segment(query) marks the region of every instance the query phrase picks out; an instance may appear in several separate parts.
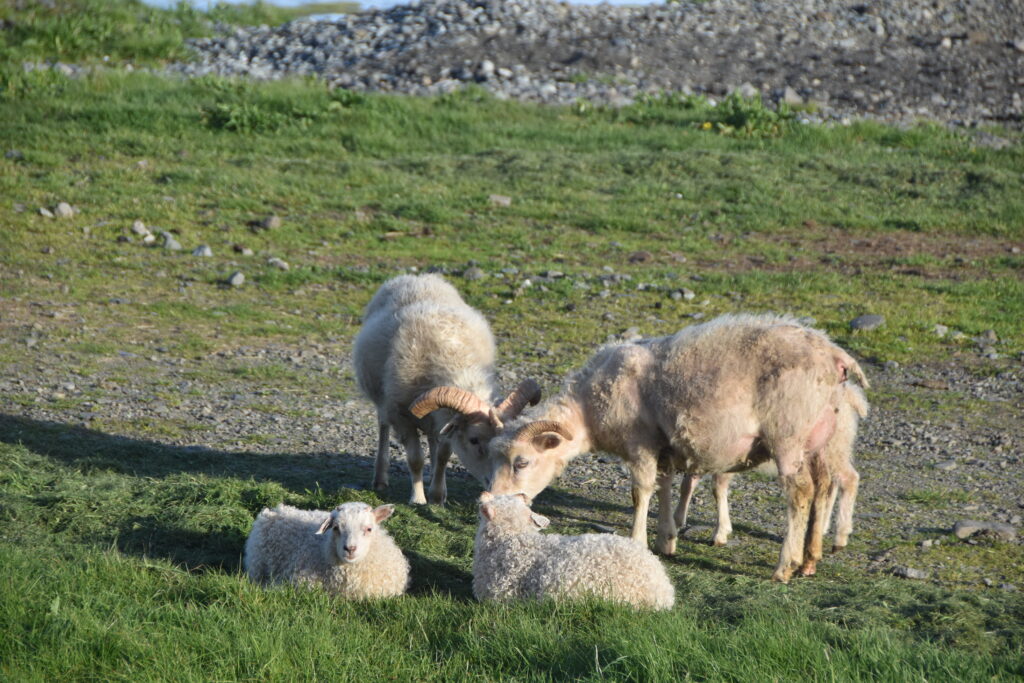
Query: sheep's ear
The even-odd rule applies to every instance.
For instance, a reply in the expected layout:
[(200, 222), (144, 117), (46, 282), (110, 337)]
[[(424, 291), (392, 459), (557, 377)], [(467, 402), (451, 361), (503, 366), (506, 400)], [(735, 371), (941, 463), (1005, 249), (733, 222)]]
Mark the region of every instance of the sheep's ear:
[(333, 521), (334, 521), (332, 516), (328, 516), (324, 521), (316, 532), (317, 535), (321, 535), (332, 526)]
[(494, 507), (492, 503), (487, 502), (480, 504), (480, 512), (483, 517), (489, 521), (493, 521), (495, 513)]
[(448, 434), (459, 426), (458, 424), (461, 416), (456, 416), (442, 427), (439, 434), (443, 436)]
[(478, 501), (482, 503), (484, 502), (488, 502), (494, 499), (494, 495), (489, 491), (485, 491), (480, 494)]
[(373, 511), (376, 523), (380, 523), (392, 515), (395, 510), (395, 506), (392, 504), (388, 504), (377, 507)]
[(543, 529), (550, 525), (550, 520), (543, 516), (535, 513), (531, 513), (531, 518), (534, 523), (538, 528)]
[(533, 446), (539, 451), (544, 451), (556, 448), (561, 444), (563, 440), (561, 436), (553, 432), (544, 432), (544, 433), (537, 435), (532, 441)]

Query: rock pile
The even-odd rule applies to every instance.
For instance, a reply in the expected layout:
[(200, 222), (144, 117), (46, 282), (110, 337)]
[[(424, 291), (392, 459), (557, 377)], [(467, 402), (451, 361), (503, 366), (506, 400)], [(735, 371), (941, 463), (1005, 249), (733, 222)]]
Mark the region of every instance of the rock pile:
[(371, 10), (332, 21), (297, 20), (278, 27), (230, 28), (217, 37), (191, 41), (198, 55), (194, 63), (172, 65), (172, 70), (191, 75), (214, 73), (267, 79), (306, 74), (321, 76), (334, 86), (358, 90), (427, 94), (446, 93), (466, 83), (477, 83), (501, 97), (569, 104), (581, 98), (596, 103), (627, 104), (642, 93), (669, 90), (720, 96), (734, 90), (807, 107), (821, 117), (867, 116), (895, 122), (925, 117), (966, 125), (997, 121), (1019, 126), (1024, 112), (1024, 0), (894, 0), (884, 3), (860, 3), (850, 0), (716, 0), (635, 7), (577, 6), (545, 0), (427, 0), (384, 10)]

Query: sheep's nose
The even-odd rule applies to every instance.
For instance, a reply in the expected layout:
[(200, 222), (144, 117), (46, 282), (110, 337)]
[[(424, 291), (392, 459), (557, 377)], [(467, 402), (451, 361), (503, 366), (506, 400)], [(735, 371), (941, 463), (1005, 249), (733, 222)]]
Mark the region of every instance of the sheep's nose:
[(350, 554), (354, 554), (356, 550), (356, 546), (352, 545), (348, 545), (344, 546), (345, 551)]

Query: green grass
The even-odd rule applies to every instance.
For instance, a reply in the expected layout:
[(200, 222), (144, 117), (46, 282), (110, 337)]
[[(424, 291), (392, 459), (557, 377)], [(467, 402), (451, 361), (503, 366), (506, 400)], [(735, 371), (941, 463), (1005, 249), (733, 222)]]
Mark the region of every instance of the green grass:
[(3, 432), (33, 445), (0, 444), (0, 567), (7, 579), (0, 591), (0, 623), (7, 637), (0, 641), (0, 670), (6, 679), (63, 677), (129, 680), (378, 678), (389, 673), (404, 680), (503, 679), (747, 680), (773, 678), (792, 680), (1009, 680), (1022, 673), (1021, 645), (1024, 601), (1011, 593), (1000, 599), (879, 578), (850, 585), (844, 575), (781, 586), (739, 575), (709, 571), (684, 560), (667, 563), (678, 590), (678, 607), (667, 614), (646, 614), (598, 603), (481, 605), (471, 599), (469, 577), (475, 512), (473, 504), (456, 502), (443, 509), (401, 506), (388, 527), (410, 557), (415, 577), (408, 597), (369, 603), (347, 603), (310, 590), (256, 588), (240, 574), (239, 555), (251, 520), (262, 506), (284, 502), (321, 509), (349, 499), (378, 503), (376, 495), (340, 486), (352, 473), (352, 459), (311, 490), (306, 472), (297, 470), (283, 457), (183, 449), (6, 419)]

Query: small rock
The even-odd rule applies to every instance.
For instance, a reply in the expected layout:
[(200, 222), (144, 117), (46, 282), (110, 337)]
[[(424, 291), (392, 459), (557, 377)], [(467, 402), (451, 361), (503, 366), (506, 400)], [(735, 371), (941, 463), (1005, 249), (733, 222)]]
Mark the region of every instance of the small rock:
[(288, 263), (282, 259), (277, 257), (272, 257), (267, 260), (267, 265), (274, 267), (282, 271), (288, 271), (290, 267)]
[(156, 240), (156, 236), (150, 233), (143, 236), (142, 240), (144, 244), (153, 244)]
[(888, 360), (883, 363), (883, 369), (887, 371), (892, 371), (899, 370), (900, 366), (899, 362), (892, 360)]
[(254, 253), (252, 249), (236, 243), (233, 247), (234, 252), (244, 256), (252, 256)]
[(213, 252), (210, 246), (204, 244), (196, 247), (192, 252), (192, 256), (203, 257), (213, 257)]
[(1014, 592), (1019, 589), (1013, 584), (1009, 583), (1003, 583), (998, 587), (1002, 590), (1009, 592)]
[(933, 333), (940, 338), (945, 337), (949, 330), (947, 326), (940, 324), (936, 324), (933, 328)]
[(893, 569), (893, 574), (898, 577), (902, 578), (918, 580), (929, 579), (930, 573), (926, 571), (913, 568), (906, 566), (900, 566)]
[(935, 465), (935, 469), (942, 471), (950, 471), (954, 470), (958, 467), (958, 463), (954, 460), (949, 460)]
[(1016, 530), (1012, 525), (998, 522), (991, 522), (972, 520), (959, 520), (954, 526), (952, 531), (955, 536), (962, 540), (968, 539), (975, 534), (981, 532), (990, 532), (1002, 540), (1010, 542), (1015, 541), (1017, 534)]
[(947, 36), (942, 38), (939, 44), (939, 48), (948, 49), (952, 47), (952, 42), (951, 38)]
[(132, 233), (138, 236), (143, 237), (147, 235), (151, 234), (150, 230), (146, 227), (143, 221), (139, 220), (135, 220), (130, 228)]
[(62, 218), (72, 218), (75, 214), (75, 210), (66, 202), (60, 202), (56, 207), (55, 212), (56, 216)]
[(512, 203), (512, 198), (505, 195), (495, 194), (491, 194), (488, 198), (489, 203), (493, 206), (502, 207), (509, 207)]
[(46, 207), (40, 207), (39, 214), (44, 217), (50, 218), (54, 218), (54, 214)]
[(183, 248), (179, 241), (170, 233), (165, 231), (161, 234), (164, 239), (163, 248), (167, 250), (175, 251), (179, 251)]
[(679, 290), (684, 300), (689, 301), (693, 300), (696, 296), (695, 292), (687, 288), (682, 288)]
[(783, 92), (782, 101), (791, 106), (804, 104), (803, 98), (799, 95), (795, 89), (788, 85)]
[(227, 278), (227, 284), (233, 287), (238, 287), (242, 285), (245, 281), (245, 275), (240, 271), (236, 271)]
[(884, 316), (873, 314), (864, 314), (856, 318), (849, 323), (852, 330), (869, 331), (879, 328), (886, 322)]
[(276, 215), (270, 215), (262, 220), (259, 225), (260, 228), (266, 230), (273, 230), (281, 227), (282, 223), (282, 219)]
[(1012, 42), (1013, 48), (1019, 52), (1024, 53), (1024, 39), (1017, 39)]
[(934, 545), (934, 541), (931, 539), (928, 539), (921, 541), (920, 546), (923, 549), (931, 548)]
[(476, 281), (481, 280), (487, 277), (487, 273), (477, 266), (472, 266), (464, 270), (463, 275), (464, 278), (470, 281)]
[(652, 259), (652, 254), (648, 251), (641, 250), (633, 252), (627, 257), (629, 263), (646, 263)]
[(11, 160), (18, 161), (24, 159), (24, 154), (20, 150), (12, 149), (5, 152), (5, 158)]

